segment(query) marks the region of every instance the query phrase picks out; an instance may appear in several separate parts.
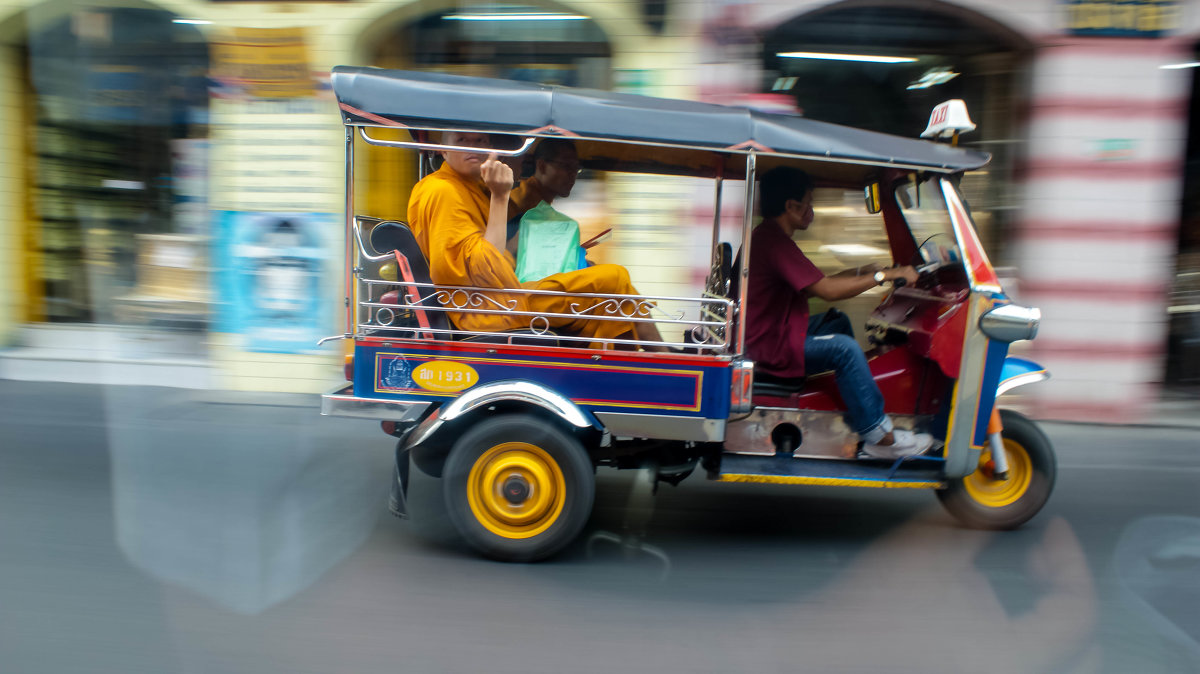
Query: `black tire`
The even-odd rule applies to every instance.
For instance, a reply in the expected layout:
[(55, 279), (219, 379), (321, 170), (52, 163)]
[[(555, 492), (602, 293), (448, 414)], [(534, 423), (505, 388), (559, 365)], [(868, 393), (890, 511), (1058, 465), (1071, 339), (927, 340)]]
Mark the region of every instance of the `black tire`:
[(590, 458), (578, 440), (549, 421), (527, 414), (506, 414), (487, 419), (469, 428), (453, 445), (444, 467), (443, 490), (448, 513), (456, 529), (470, 545), (488, 557), (502, 561), (525, 562), (543, 559), (559, 551), (577, 537), (591, 513), (595, 489), (593, 467)]
[(967, 477), (949, 481), (948, 488), (937, 492), (938, 498), (951, 515), (967, 526), (983, 529), (1007, 530), (1019, 527), (1037, 514), (1048, 500), (1056, 479), (1056, 460), (1050, 441), (1033, 422), (1016, 412), (1000, 410), (1003, 429), (1002, 435), (1009, 464), (1009, 479), (997, 482), (991, 475), (990, 451), (986, 449), (982, 452), (978, 469)]

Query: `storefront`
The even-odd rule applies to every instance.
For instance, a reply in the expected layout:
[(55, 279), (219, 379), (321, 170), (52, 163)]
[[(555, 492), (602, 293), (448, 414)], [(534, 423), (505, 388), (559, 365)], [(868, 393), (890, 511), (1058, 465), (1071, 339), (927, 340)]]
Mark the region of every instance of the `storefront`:
[[(615, 43), (626, 45), (623, 58), (639, 66), (640, 20), (604, 3), (587, 3), (583, 13), (556, 5), (472, 9), (462, 3), (404, 3), (385, 8), (367, 3), (333, 2), (301, 4), (176, 1), (159, 8), (132, 0), (129, 7), (92, 8), (81, 3), (0, 0), (0, 72), (7, 95), (0, 107), (4, 169), (0, 174), (0, 207), (4, 214), (2, 303), (0, 376), (274, 391), (320, 391), (340, 375), (340, 343), (317, 348), (318, 338), (342, 332), (332, 312), (341, 298), (343, 131), (327, 89), (327, 72), (337, 63), (359, 63), (468, 73), (603, 88), (611, 86)], [(401, 218), (414, 175), (412, 157), (365, 153), (367, 189), (358, 192), (372, 212)], [(37, 354), (15, 371), (13, 351)], [(158, 371), (133, 366), (149, 359)]]
[[(1035, 402), (1044, 415), (1065, 418), (1140, 418), (1166, 382), (1188, 381), (1193, 335), (1184, 328), (1193, 247), (1194, 198), (1181, 200), (1193, 70), (1182, 66), (1194, 60), (1200, 19), (1175, 0), (1041, 0), (1018, 10), (996, 0), (860, 2), (789, 1), (673, 3), (537, 2), (501, 7), (492, 4), (323, 2), (292, 4), (177, 0), (159, 7), (88, 9), (68, 3), (0, 0), (0, 84), (10, 95), (0, 102), (0, 211), (3, 215), (0, 333), (8, 345), (21, 340), (22, 325), (139, 325), (200, 333), (211, 387), (316, 392), (337, 374), (338, 349), (311, 345), (313, 335), (341, 333), (331, 311), (340, 300), (341, 241), (335, 223), (342, 211), (342, 133), (322, 77), (337, 63), (358, 63), (517, 78), (802, 111), (811, 117), (915, 136), (935, 101), (965, 98), (980, 129), (962, 141), (994, 153), (995, 162), (963, 183), (998, 265), (1013, 269), (1017, 299), (1045, 310), (1043, 330), (1029, 352), (1056, 373)], [(663, 228), (691, 221), (700, 237), (712, 226), (711, 197), (678, 185), (616, 181), (591, 194), (599, 214), (629, 233), (611, 244), (612, 257), (658, 288), (695, 283), (695, 269), (662, 265), (672, 241)], [(408, 187), (415, 179), (411, 158), (364, 151), (359, 192), (368, 212), (402, 218)], [(894, 57), (895, 63), (798, 58), (796, 52)], [(852, 217), (837, 195), (823, 206), (826, 218)], [(165, 295), (178, 310), (174, 317), (146, 299)], [(733, 189), (723, 207), (739, 209)]]
[[(1168, 362), (1166, 321), (1169, 278), (1176, 259), (1184, 132), (1182, 115), (1192, 76), (1176, 68), (1193, 60), (1188, 24), (1199, 19), (1171, 0), (1117, 1), (1048, 0), (1018, 10), (995, 1), (925, 2), (707, 2), (693, 17), (709, 77), (702, 95), (714, 101), (767, 95), (776, 106), (782, 93), (808, 116), (916, 136), (935, 100), (966, 98), (979, 129), (962, 140), (991, 152), (996, 159), (985, 170), (964, 178), (964, 189), (996, 260), (1013, 275), (1009, 286), (1019, 302), (1043, 308), (1044, 319), (1038, 339), (1024, 347), (1055, 374), (1051, 382), (1032, 391), (1031, 409), (1049, 418), (1142, 420), (1161, 391)], [(824, 206), (831, 217), (844, 218), (845, 203), (836, 195)], [(737, 87), (757, 75), (756, 89)]]

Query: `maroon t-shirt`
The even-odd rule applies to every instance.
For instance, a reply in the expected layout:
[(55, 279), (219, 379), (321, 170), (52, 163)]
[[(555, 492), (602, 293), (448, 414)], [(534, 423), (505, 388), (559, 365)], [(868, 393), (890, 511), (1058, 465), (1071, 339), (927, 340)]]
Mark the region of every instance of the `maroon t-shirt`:
[(755, 362), (756, 367), (781, 377), (800, 377), (804, 375), (804, 347), (809, 317), (807, 288), (825, 276), (774, 221), (764, 221), (752, 234), (746, 317), (746, 342), (748, 357)]

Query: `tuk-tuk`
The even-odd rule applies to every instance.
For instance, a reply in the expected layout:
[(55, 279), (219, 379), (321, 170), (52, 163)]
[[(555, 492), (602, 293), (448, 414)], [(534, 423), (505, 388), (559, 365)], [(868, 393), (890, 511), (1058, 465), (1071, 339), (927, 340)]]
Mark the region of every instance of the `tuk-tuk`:
[[(981, 245), (958, 182), (963, 173), (986, 165), (988, 155), (944, 143), (899, 137), (743, 108), (502, 80), (344, 66), (333, 69), (332, 82), (346, 131), (345, 332), (326, 339), (354, 341), (345, 382), (323, 397), (322, 414), (375, 419), (398, 441), (390, 509), (404, 518), (410, 464), (441, 481), (450, 520), (468, 544), (495, 560), (530, 561), (553, 555), (578, 536), (592, 510), (596, 467), (640, 469), (656, 482), (678, 483), (697, 469), (716, 481), (933, 490), (950, 513), (969, 526), (1008, 530), (1029, 521), (1045, 504), (1055, 480), (1055, 459), (1049, 441), (1029, 419), (996, 406), (1001, 393), (1049, 377), (1036, 363), (1007, 355), (1010, 343), (1035, 337), (1040, 313), (1011, 303)], [(714, 185), (714, 222), (708, 277), (695, 297), (578, 294), (564, 316), (522, 311), (512, 297), (553, 291), (440, 285), (429, 277), (428, 261), (406, 224), (356, 213), (354, 151), (360, 144), (417, 150), (423, 176), (441, 151), (474, 150), (443, 144), (441, 133), (452, 130), (511, 135), (502, 156), (524, 155), (546, 138), (570, 138), (585, 170), (708, 178)], [(800, 383), (758, 377), (743, 345), (757, 175), (781, 164), (801, 168), (820, 185), (859, 190), (885, 231), (893, 264), (919, 266), (919, 282), (890, 289), (867, 321), (869, 365), (897, 427), (932, 434), (938, 442), (927, 454), (884, 461), (866, 456), (843, 417), (846, 410), (831, 373), (811, 373)], [(648, 344), (624, 339), (595, 340), (549, 329), (552, 322), (579, 316), (664, 325), (663, 353), (638, 349)], [(745, 204), (738, 240), (721, 242), (722, 189), (739, 180)], [(521, 328), (486, 333), (457, 328), (453, 318), (474, 312), (515, 317)], [(927, 135), (956, 135), (966, 110), (951, 104), (936, 109)]]

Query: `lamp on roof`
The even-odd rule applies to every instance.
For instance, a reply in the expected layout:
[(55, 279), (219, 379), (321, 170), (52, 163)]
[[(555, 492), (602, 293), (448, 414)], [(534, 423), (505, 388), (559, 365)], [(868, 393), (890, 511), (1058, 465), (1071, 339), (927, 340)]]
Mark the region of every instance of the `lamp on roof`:
[(976, 126), (969, 118), (965, 102), (961, 99), (951, 99), (936, 106), (931, 114), (927, 128), (921, 135), (922, 138), (930, 138), (936, 140), (950, 137), (952, 145), (956, 145), (959, 134), (975, 130)]

